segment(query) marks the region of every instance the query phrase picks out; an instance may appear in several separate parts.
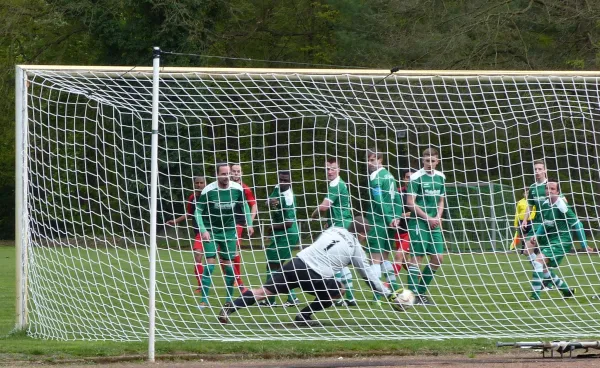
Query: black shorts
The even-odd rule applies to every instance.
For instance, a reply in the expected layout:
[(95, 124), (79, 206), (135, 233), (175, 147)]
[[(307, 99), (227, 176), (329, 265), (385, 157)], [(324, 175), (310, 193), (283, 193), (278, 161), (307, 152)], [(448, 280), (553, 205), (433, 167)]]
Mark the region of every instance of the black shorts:
[(307, 266), (300, 258), (296, 257), (284, 264), (281, 269), (272, 274), (263, 287), (272, 293), (277, 294), (287, 294), (291, 290), (299, 287), (304, 291), (315, 296), (320, 300), (329, 300), (341, 297), (340, 289), (341, 285), (333, 278), (325, 278), (318, 274)]

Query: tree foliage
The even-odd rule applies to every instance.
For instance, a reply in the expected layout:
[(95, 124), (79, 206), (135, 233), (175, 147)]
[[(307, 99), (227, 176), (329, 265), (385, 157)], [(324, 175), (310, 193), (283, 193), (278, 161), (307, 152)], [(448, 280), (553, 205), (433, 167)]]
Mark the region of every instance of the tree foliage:
[[(13, 238), (14, 232), (14, 64), (150, 65), (151, 61), (151, 46), (178, 53), (164, 58), (165, 64), (183, 66), (295, 66), (257, 61), (263, 60), (385, 68), (396, 66), (406, 69), (485, 69), (566, 70), (597, 69), (600, 65), (600, 2), (589, 0), (479, 0), (472, 1), (456, 0), (294, 0), (285, 2), (272, 0), (5, 0), (0, 5), (0, 15), (4, 21), (0, 25), (0, 91), (5, 97), (0, 103), (0, 227), (0, 238)], [(231, 59), (210, 58), (205, 55), (226, 56)], [(274, 140), (276, 132), (264, 132)], [(203, 54), (204, 58), (185, 54)], [(494, 134), (503, 135), (501, 127)], [(491, 170), (491, 176), (502, 174)]]

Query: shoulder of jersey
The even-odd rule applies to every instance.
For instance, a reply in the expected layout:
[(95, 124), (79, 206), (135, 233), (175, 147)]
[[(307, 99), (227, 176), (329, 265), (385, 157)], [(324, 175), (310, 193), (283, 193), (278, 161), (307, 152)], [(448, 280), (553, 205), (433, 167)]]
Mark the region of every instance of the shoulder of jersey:
[(556, 203), (556, 207), (563, 213), (566, 213), (568, 210), (568, 206), (566, 202), (563, 198), (559, 198)]
[(242, 191), (243, 191), (243, 189), (242, 185), (239, 184), (235, 182), (231, 181), (230, 182), (230, 188), (235, 189)]
[(205, 194), (210, 191), (215, 190), (217, 187), (218, 189), (218, 181), (217, 183), (216, 181), (209, 184), (203, 189), (201, 195)]
[(437, 175), (441, 176), (444, 179), (446, 179), (445, 174), (444, 175), (441, 171), (435, 170), (434, 169), (434, 174)]
[(410, 175), (410, 181), (418, 180), (420, 178), (425, 174), (425, 171), (423, 170), (419, 170)]

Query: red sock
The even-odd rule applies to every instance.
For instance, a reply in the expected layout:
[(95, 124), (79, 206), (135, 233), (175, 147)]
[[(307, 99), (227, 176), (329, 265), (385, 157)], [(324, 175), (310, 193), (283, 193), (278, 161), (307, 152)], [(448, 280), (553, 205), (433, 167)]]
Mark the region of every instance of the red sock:
[(398, 275), (400, 272), (402, 268), (402, 264), (398, 263), (394, 263), (393, 266), (394, 271), (395, 275)]
[(243, 285), (243, 283), (241, 277), (241, 258), (240, 253), (236, 254), (233, 260), (233, 265), (235, 278), (238, 284), (239, 285)]
[(200, 288), (201, 286), (201, 279), (203, 272), (203, 265), (200, 263), (196, 263), (195, 266), (195, 275), (197, 279), (198, 285)]

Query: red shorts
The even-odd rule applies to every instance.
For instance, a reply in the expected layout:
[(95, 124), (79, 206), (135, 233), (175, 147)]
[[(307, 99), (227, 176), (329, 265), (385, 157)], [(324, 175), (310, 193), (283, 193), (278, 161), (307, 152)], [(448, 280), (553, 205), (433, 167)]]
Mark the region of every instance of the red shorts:
[(397, 251), (401, 249), (403, 251), (408, 252), (410, 249), (410, 242), (409, 233), (407, 232), (405, 233), (396, 233), (395, 238), (396, 249)]
[(200, 233), (198, 233), (195, 238), (194, 241), (193, 250), (203, 251), (203, 245)]

